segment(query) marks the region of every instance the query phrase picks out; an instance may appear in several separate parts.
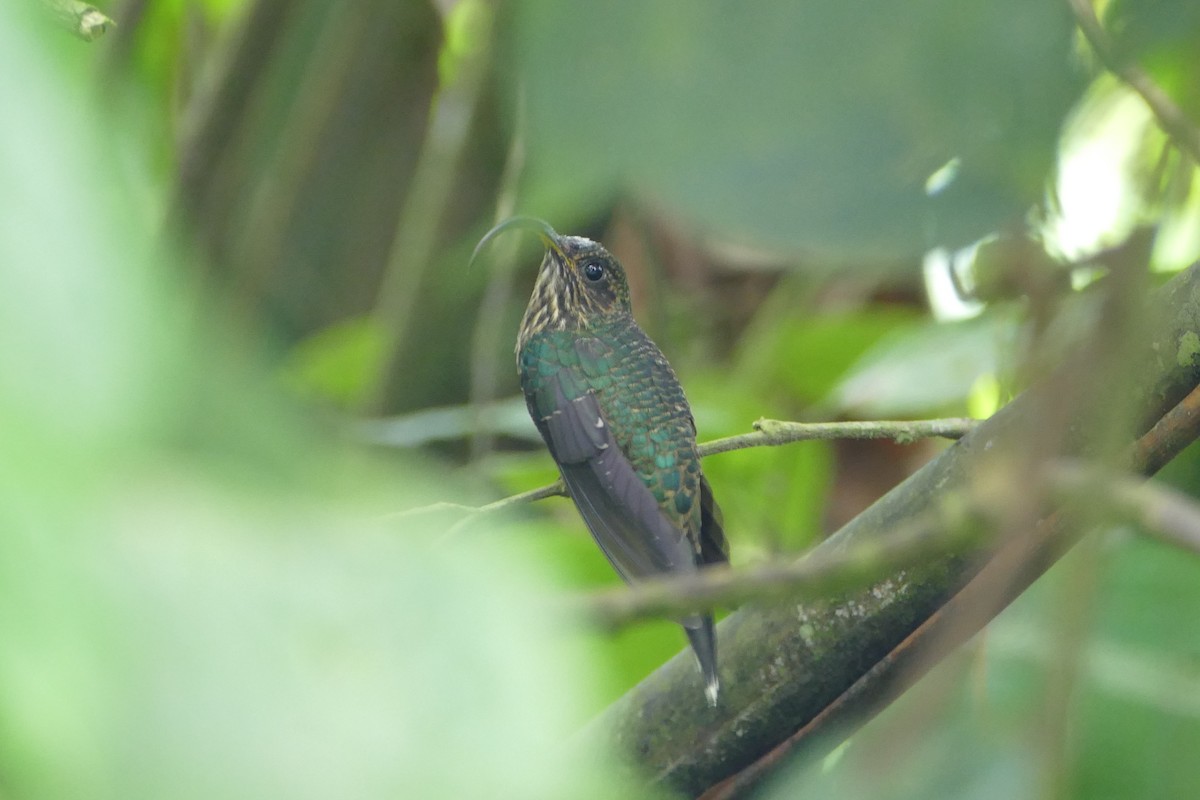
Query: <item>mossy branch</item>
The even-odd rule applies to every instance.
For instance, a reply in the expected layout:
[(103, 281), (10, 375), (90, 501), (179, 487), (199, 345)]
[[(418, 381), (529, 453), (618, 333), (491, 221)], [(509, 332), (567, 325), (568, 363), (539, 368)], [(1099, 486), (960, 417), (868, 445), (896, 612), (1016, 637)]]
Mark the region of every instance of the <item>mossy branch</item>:
[[(970, 541), (987, 542), (980, 524), (984, 511), (960, 495), (947, 498), (924, 517), (903, 524), (885, 538), (863, 542), (845, 550), (819, 551), (807, 558), (773, 561), (742, 569), (712, 568), (698, 573), (654, 579), (593, 594), (582, 601), (582, 612), (602, 627), (613, 628), (647, 618), (676, 617), (692, 612), (735, 606), (750, 602), (815, 599), (871, 586), (885, 578), (902, 581), (907, 568), (923, 560), (961, 550)], [(1109, 515), (1113, 520), (1129, 522), (1154, 539), (1200, 555), (1200, 504), (1180, 493), (1129, 474), (1118, 474), (1092, 466), (1073, 464), (1056, 466), (1044, 478), (1062, 503), (1082, 502)]]
[[(746, 795), (783, 762), (799, 753), (819, 754), (853, 731), (922, 676), (934, 664), (959, 645), (1016, 597), (1071, 541), (1062, 513), (1045, 518), (1033, 532), (1007, 544), (964, 588), (937, 609), (911, 633), (810, 720), (743, 769), (704, 792), (703, 800), (729, 800)], [(1098, 497), (1115, 516), (1139, 524), (1145, 533), (1200, 554), (1200, 506), (1193, 500), (1129, 474), (1115, 475), (1097, 468), (1059, 465), (1046, 479), (1059, 500), (1094, 507)], [(1200, 388), (1196, 388), (1165, 414), (1138, 440), (1126, 458), (1126, 469), (1150, 475), (1200, 437)]]

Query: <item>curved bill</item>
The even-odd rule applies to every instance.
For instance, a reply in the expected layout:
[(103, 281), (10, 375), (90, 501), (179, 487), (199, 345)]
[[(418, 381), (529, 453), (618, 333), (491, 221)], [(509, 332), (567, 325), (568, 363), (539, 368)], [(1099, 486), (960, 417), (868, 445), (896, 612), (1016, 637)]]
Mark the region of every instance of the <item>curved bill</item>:
[(552, 249), (561, 257), (565, 257), (561, 244), (559, 236), (547, 222), (539, 218), (527, 216), (515, 216), (500, 222), (484, 235), (474, 249), (468, 267), (473, 264), (479, 254), (491, 241), (504, 232), (517, 228), (532, 230), (538, 233), (545, 246)]

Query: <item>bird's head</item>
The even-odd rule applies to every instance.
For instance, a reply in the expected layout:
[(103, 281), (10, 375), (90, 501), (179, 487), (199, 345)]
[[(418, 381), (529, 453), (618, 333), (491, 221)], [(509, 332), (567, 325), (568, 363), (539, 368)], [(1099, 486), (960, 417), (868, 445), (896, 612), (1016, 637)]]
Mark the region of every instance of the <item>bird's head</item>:
[(631, 307), (628, 283), (623, 269), (619, 263), (602, 245), (587, 238), (558, 235), (548, 223), (532, 217), (513, 217), (499, 224), (485, 235), (475, 249), (475, 255), (498, 234), (514, 228), (530, 229), (537, 232), (546, 249), (523, 327), (561, 329), (587, 327), (590, 321), (609, 316), (630, 313)]

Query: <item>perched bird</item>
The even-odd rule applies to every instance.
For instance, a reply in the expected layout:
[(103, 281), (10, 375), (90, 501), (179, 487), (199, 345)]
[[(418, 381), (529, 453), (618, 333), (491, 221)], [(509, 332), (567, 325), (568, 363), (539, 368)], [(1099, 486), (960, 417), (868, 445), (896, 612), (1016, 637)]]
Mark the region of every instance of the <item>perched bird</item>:
[[(621, 577), (628, 581), (669, 574), (689, 574), (707, 565), (728, 562), (728, 549), (719, 511), (697, 455), (694, 420), (680, 384), (664, 356), (633, 319), (627, 279), (619, 262), (601, 245), (586, 238), (558, 235), (546, 222), (519, 216), (494, 227), (478, 244), (476, 253), (497, 234), (516, 227), (533, 228), (547, 249), (517, 339), (517, 367), (527, 407), (561, 473), (569, 493), (594, 538)], [(719, 689), (713, 616), (694, 613), (680, 620), (699, 662), (708, 702), (715, 706)]]

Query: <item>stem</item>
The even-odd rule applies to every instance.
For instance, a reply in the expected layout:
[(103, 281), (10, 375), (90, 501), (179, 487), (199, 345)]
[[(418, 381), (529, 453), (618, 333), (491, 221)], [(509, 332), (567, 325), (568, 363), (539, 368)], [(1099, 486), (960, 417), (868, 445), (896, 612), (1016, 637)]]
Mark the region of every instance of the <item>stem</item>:
[(1096, 16), (1090, 0), (1067, 0), (1081, 31), (1104, 67), (1115, 75), (1141, 96), (1171, 140), (1196, 163), (1200, 164), (1200, 130), (1156, 83), (1136, 63), (1118, 58), (1112, 43)]

